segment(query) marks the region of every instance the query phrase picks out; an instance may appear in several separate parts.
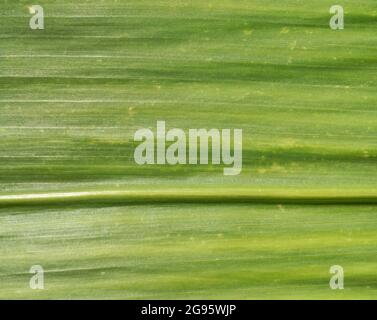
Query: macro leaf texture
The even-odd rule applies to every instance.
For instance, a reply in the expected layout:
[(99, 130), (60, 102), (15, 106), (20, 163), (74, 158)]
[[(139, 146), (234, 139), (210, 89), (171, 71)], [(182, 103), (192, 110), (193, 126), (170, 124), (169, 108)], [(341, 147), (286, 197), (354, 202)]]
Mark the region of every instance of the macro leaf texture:
[[(187, 1), (168, 0), (38, 1), (45, 13), (45, 30), (30, 30), (29, 1), (1, 0), (0, 8), (0, 299), (377, 299), (377, 6), (374, 0), (342, 1), (345, 9), (345, 30), (331, 30), (329, 9), (334, 3), (328, 0), (296, 1), (249, 0)], [(240, 175), (223, 176), (223, 165), (136, 165), (134, 158), (134, 132), (142, 127), (156, 130), (156, 121), (165, 121), (167, 128), (243, 129), (243, 166)], [(30, 290), (31, 265), (42, 265), (45, 272), (45, 290)], [(343, 266), (345, 274), (345, 290), (330, 290), (331, 265)]]

